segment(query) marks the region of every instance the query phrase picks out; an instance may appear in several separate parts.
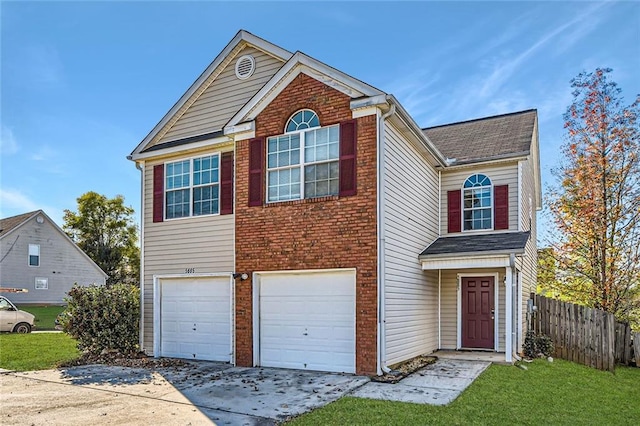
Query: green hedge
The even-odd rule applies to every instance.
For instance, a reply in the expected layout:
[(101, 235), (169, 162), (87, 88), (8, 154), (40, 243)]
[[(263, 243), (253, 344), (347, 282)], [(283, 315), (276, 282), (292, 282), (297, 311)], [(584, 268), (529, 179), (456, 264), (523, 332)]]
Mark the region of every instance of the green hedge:
[(99, 286), (95, 285), (84, 287), (75, 285), (69, 292), (66, 301), (68, 305), (65, 311), (61, 316), (61, 321), (64, 331), (77, 340), (79, 349), (92, 354), (98, 354), (106, 350), (115, 350), (121, 353), (131, 353), (139, 351), (140, 292), (138, 286), (127, 284), (116, 284), (109, 286)]

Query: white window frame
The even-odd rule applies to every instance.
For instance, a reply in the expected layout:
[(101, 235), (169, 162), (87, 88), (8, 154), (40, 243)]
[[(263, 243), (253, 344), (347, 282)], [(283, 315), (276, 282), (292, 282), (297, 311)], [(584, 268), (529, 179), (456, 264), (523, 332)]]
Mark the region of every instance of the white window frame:
[[(468, 176), (463, 182), (461, 190), (461, 228), (462, 232), (484, 232), (494, 230), (494, 190), (493, 192), (494, 185), (493, 181), (486, 173), (475, 173)], [(484, 210), (488, 207), (477, 207), (465, 208), (465, 192), (474, 190), (475, 189), (483, 189), (488, 187), (489, 193), (490, 206), (488, 208), (490, 211), (490, 227), (486, 228), (473, 229), (465, 229), (465, 211), (471, 211)], [(478, 187), (473, 187), (465, 188), (466, 182), (472, 177), (477, 175), (484, 175), (489, 181), (491, 185), (485, 185)]]
[[(29, 267), (40, 267), (41, 262), (41, 258), (40, 245), (38, 244), (29, 244), (28, 249), (28, 255), (27, 262)], [(36, 256), (37, 258), (37, 265), (32, 265), (31, 262), (31, 256)], [(36, 254), (32, 254), (32, 249), (38, 253)]]
[[(220, 215), (220, 205), (221, 195), (220, 190), (221, 168), (221, 152), (213, 152), (215, 153), (201, 155), (170, 161), (164, 163), (163, 202), (163, 212), (164, 220), (169, 221), (193, 218)], [(216, 213), (212, 213), (197, 215), (193, 215), (194, 197), (194, 188), (204, 187), (205, 186), (218, 186), (218, 210)], [(194, 171), (194, 161), (198, 159), (215, 156), (218, 160), (218, 177), (217, 182), (213, 183), (194, 185), (193, 179)], [(189, 190), (189, 214), (186, 216), (170, 218), (167, 217), (167, 193), (187, 189)], [(181, 163), (188, 160), (190, 165), (189, 176), (189, 186), (179, 188), (167, 189), (166, 181), (167, 177), (167, 168), (169, 164)]]
[[(339, 150), (340, 142), (340, 133), (339, 124), (327, 126), (319, 126), (311, 128), (307, 128), (270, 137), (267, 138), (266, 157), (265, 159), (266, 163), (266, 191), (265, 198), (268, 203), (274, 203), (301, 200), (306, 199), (305, 188), (305, 167), (339, 162), (340, 156)], [(332, 128), (338, 128), (338, 153), (336, 158), (318, 161), (308, 162), (305, 161), (306, 140), (306, 134), (314, 131)], [(269, 155), (269, 140), (271, 139), (298, 134), (300, 138), (299, 157), (299, 162), (295, 165), (291, 165), (270, 168), (268, 167)], [(269, 173), (274, 171), (291, 170), (296, 168), (300, 170), (300, 197), (283, 200), (269, 200)], [(334, 194), (328, 194), (310, 198), (318, 198), (326, 196), (331, 196), (338, 195), (339, 191), (339, 186), (338, 191)], [(289, 122), (288, 120), (285, 126), (285, 130)], [(338, 183), (339, 185), (339, 176)]]
[[(34, 282), (34, 286), (35, 290), (48, 290), (48, 278), (44, 277), (36, 277)], [(42, 283), (44, 283), (44, 286), (38, 287), (39, 282)]]

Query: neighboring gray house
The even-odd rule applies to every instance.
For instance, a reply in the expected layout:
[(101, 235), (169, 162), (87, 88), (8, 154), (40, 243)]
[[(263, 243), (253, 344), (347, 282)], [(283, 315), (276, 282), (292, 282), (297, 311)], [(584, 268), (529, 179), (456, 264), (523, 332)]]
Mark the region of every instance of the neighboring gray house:
[(80, 285), (105, 284), (107, 276), (42, 210), (38, 210), (0, 220), (0, 288), (26, 288), (28, 293), (9, 293), (5, 295), (16, 304), (61, 304), (72, 286), (76, 283)]

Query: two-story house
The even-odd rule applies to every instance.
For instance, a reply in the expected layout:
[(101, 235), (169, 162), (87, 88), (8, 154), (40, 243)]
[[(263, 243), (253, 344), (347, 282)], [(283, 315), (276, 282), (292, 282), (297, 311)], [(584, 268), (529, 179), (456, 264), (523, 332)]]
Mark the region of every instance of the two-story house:
[(398, 362), (440, 349), (470, 349), (496, 351), (510, 361), (522, 343), (526, 297), (535, 286), (536, 254), (535, 213), (541, 205), (536, 110), (422, 129), (394, 97), (300, 52), (292, 53), (241, 30), (129, 156), (142, 172), (142, 314), (141, 347), (152, 355), (225, 361), (244, 366), (264, 366), (371, 374), (379, 373)]
[(0, 219), (0, 289), (24, 289), (28, 292), (11, 293), (5, 294), (15, 304), (30, 304), (35, 305), (64, 304), (69, 290), (76, 284), (84, 286), (94, 284), (104, 285), (108, 275), (73, 242), (55, 222), (41, 209), (27, 213)]

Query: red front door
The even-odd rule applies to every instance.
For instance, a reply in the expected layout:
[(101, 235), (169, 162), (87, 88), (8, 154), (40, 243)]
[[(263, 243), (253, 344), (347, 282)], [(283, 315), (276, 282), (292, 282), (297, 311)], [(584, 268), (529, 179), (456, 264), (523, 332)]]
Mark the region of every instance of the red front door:
[(473, 348), (494, 349), (494, 277), (467, 277), (462, 279), (462, 347), (467, 348)]

